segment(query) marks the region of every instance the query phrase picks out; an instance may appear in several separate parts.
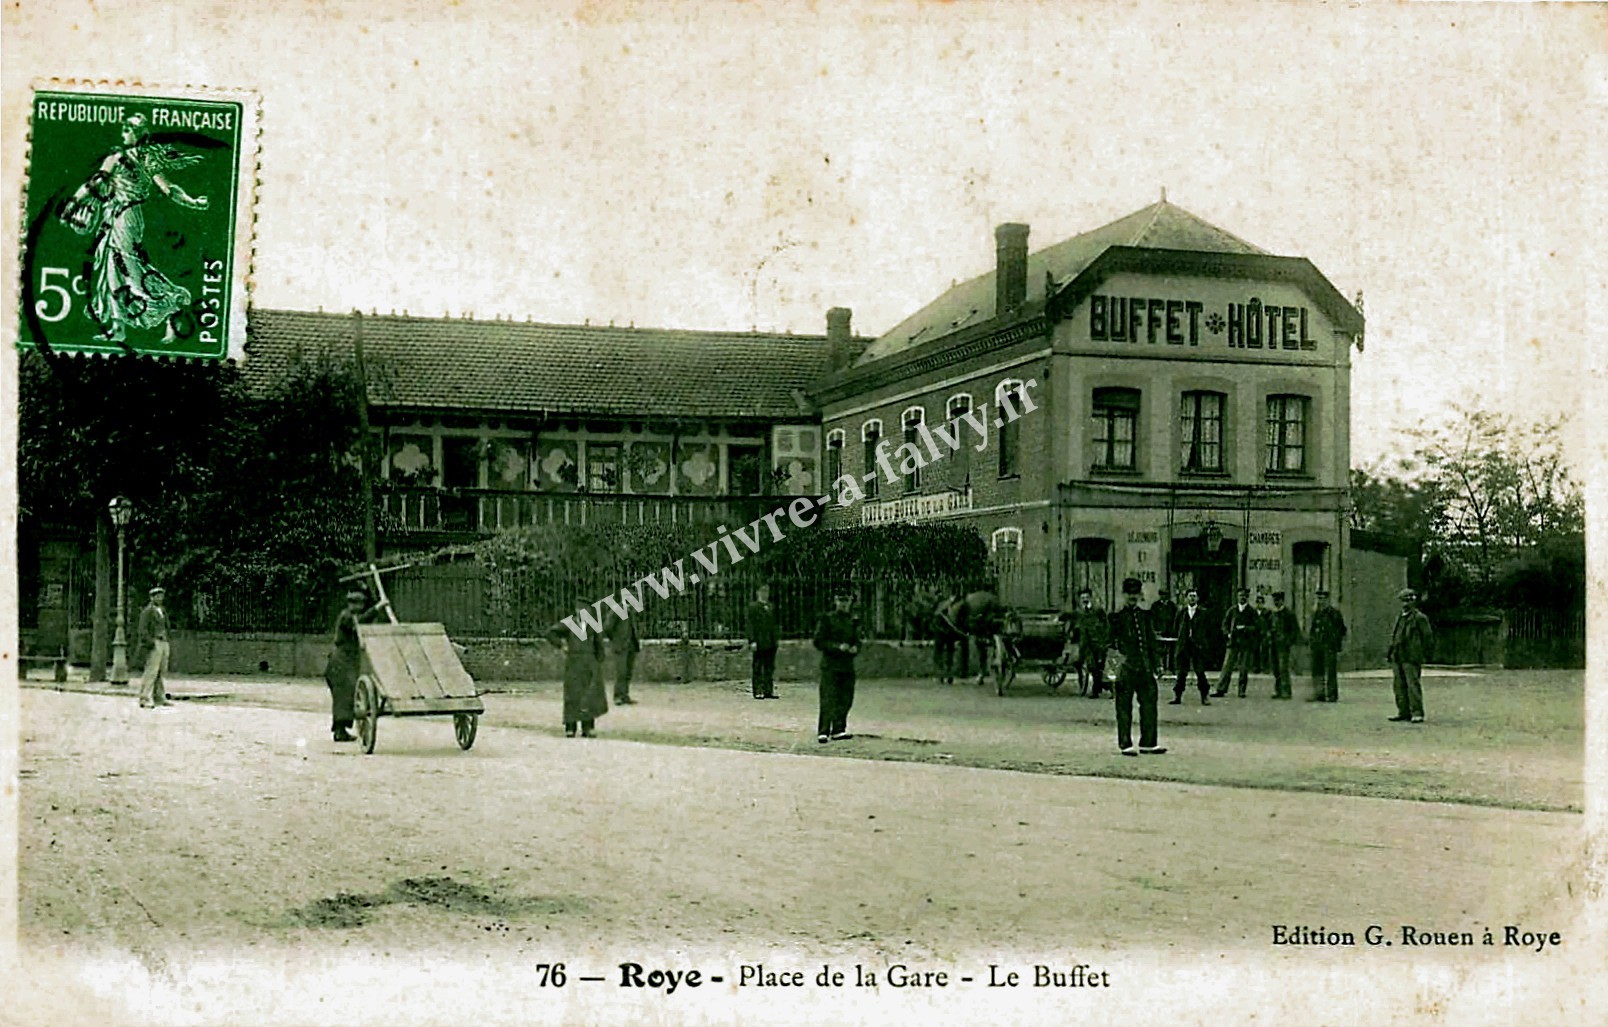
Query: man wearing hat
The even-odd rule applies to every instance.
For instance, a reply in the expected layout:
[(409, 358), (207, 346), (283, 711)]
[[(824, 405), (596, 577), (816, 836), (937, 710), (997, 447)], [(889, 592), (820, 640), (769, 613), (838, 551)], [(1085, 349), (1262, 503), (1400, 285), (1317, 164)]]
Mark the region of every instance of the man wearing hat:
[(1389, 719), (1394, 722), (1421, 723), (1425, 720), (1421, 684), (1421, 670), (1433, 644), (1433, 632), (1429, 619), (1417, 606), (1417, 593), (1408, 587), (1397, 594), (1403, 608), (1393, 627), (1387, 658), (1393, 666), (1393, 686), (1398, 715)]
[[(1110, 619), (1110, 646), (1121, 653), (1122, 659), (1113, 684), (1116, 712), (1119, 752), (1125, 756), (1166, 753), (1166, 749), (1157, 743), (1157, 647), (1148, 611), (1140, 609), (1139, 602), (1143, 587), (1139, 579), (1130, 577), (1122, 582), (1123, 606)], [(1140, 720), (1140, 743), (1137, 751), (1133, 746), (1131, 732), (1134, 701), (1137, 697)]]
[(821, 653), (817, 742), (822, 743), (852, 738), (847, 729), (847, 717), (854, 701), (855, 679), (854, 661), (860, 644), (858, 620), (850, 611), (851, 597), (847, 590), (840, 590), (834, 596), (834, 608), (821, 617), (813, 637), (813, 644)]
[(1250, 591), (1241, 587), (1237, 592), (1237, 604), (1225, 613), (1222, 628), (1227, 647), (1222, 670), (1214, 696), (1226, 696), (1232, 676), (1237, 669), (1239, 675), (1238, 696), (1242, 698), (1247, 694), (1248, 676), (1260, 636), (1260, 619), (1249, 601)]
[(356, 740), (349, 730), (353, 727), (355, 690), (361, 664), (357, 624), (371, 620), (387, 604), (381, 603), (365, 610), (368, 599), (367, 593), (358, 588), (347, 592), (345, 606), (338, 615), (334, 629), (332, 649), (326, 666), (325, 679), (332, 698), (332, 737), (335, 742), (350, 742)]
[(1316, 592), (1316, 606), (1312, 618), (1309, 635), (1312, 665), (1313, 694), (1308, 701), (1338, 702), (1337, 658), (1347, 633), (1347, 628), (1339, 610), (1330, 604), (1330, 592), (1321, 589)]
[(1292, 687), (1290, 671), (1290, 649), (1301, 640), (1301, 630), (1294, 612), (1285, 606), (1285, 592), (1276, 590), (1272, 594), (1273, 608), (1265, 617), (1266, 650), (1269, 654), (1274, 681), (1274, 699), (1292, 699)]
[(164, 677), (169, 661), (168, 619), (164, 608), (165, 590), (159, 586), (149, 589), (149, 601), (139, 615), (136, 634), (141, 651), (145, 654), (145, 666), (140, 685), (139, 703), (142, 708), (168, 707), (170, 703), (166, 695)]

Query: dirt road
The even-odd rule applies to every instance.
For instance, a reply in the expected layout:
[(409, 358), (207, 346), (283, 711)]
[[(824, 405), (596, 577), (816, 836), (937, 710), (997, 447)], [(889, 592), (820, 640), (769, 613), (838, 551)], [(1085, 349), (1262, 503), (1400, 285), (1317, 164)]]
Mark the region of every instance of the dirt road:
[[(1101, 998), (1112, 1015), (1142, 1000), (1181, 1001), (1229, 973), (1258, 975), (1291, 958), (1311, 968), (1311, 986), (1278, 1001), (1316, 1002), (1328, 986), (1356, 1001), (1349, 978), (1437, 967), (1427, 980), (1466, 981), (1469, 956), (1455, 949), (1281, 948), (1269, 944), (1274, 924), (1363, 932), (1368, 924), (1452, 932), (1518, 922), (1567, 932), (1581, 818), (1574, 815), (647, 745), (609, 739), (569, 740), (530, 730), (487, 730), (470, 754), (457, 751), (445, 722), (384, 720), (385, 748), (372, 758), (328, 741), (322, 714), (182, 703), (169, 713), (140, 712), (128, 699), (25, 691), (22, 751), (21, 926), (36, 972), (53, 969), (85, 1014), (112, 1022), (461, 1022), (467, 1004), (525, 1017), (569, 1008), (576, 1017), (712, 1012), (696, 1002), (728, 1001), (746, 1022), (790, 1022), (838, 994), (824, 989), (777, 996), (734, 984), (743, 963), (802, 968), (900, 963), (984, 974), (988, 964), (1083, 963), (1117, 967), (1126, 983)], [(1042, 991), (986, 994), (976, 982), (918, 1001), (905, 989), (860, 990), (915, 1016), (925, 1000), (939, 1013), (1016, 1007), (1024, 1017), (1055, 1011)], [(646, 998), (619, 985), (619, 962), (692, 966), (726, 977), (728, 990)], [(1491, 966), (1550, 957), (1497, 948), (1475, 954)], [(566, 963), (567, 987), (538, 986), (537, 965)], [(832, 1014), (849, 1021), (878, 1008), (844, 1004)]]

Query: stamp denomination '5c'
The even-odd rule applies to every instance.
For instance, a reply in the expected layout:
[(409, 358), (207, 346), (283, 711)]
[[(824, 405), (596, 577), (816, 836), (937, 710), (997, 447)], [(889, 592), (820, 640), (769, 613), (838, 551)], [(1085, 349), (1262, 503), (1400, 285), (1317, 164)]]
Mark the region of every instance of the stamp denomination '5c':
[(244, 92), (54, 83), (34, 88), (23, 237), (20, 346), (62, 353), (103, 353), (210, 359), (243, 359), (253, 230), (252, 209), (257, 169), (257, 97)]

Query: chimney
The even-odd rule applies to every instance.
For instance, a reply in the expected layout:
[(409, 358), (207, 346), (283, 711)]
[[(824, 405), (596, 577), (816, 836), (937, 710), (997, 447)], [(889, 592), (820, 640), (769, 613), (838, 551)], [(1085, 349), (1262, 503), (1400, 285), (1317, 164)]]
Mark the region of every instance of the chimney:
[(854, 359), (851, 325), (852, 312), (850, 308), (834, 307), (826, 313), (827, 329), (827, 356), (829, 373), (838, 371), (848, 366)]
[(996, 301), (995, 316), (1000, 317), (1022, 306), (1026, 298), (1029, 225), (1006, 222), (996, 228)]

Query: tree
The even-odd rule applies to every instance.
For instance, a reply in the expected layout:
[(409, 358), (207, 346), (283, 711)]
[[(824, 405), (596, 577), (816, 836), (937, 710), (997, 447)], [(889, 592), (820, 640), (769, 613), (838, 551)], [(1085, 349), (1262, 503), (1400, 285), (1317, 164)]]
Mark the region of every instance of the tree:
[(1504, 562), (1544, 545), (1584, 534), (1583, 491), (1570, 475), (1563, 457), (1561, 438), (1562, 417), (1526, 423), (1517, 422), (1509, 415), (1456, 406), (1450, 422), (1434, 427), (1421, 427), (1410, 433), (1416, 443), (1414, 456), (1432, 485), (1432, 532), (1438, 543), (1470, 565), (1477, 583), (1490, 588)]

